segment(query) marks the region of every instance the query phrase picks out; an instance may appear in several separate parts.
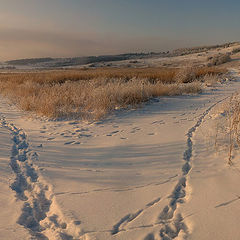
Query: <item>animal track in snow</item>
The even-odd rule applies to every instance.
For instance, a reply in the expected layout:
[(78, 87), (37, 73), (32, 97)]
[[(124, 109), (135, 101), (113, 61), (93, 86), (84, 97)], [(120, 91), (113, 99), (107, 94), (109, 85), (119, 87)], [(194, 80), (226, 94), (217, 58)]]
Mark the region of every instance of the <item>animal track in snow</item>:
[(141, 128), (137, 127), (133, 127), (135, 128), (131, 128), (133, 129), (129, 132), (132, 133), (136, 133), (136, 132), (141, 130)]
[[(196, 123), (193, 127), (188, 130), (187, 135), (187, 147), (183, 155), (183, 159), (185, 162), (182, 167), (182, 175), (177, 184), (174, 188), (172, 194), (169, 196), (170, 200), (168, 205), (164, 207), (162, 211), (159, 215), (157, 222), (154, 224), (160, 224), (161, 226), (159, 235), (157, 238), (159, 237), (164, 240), (170, 240), (174, 239), (179, 236), (180, 232), (185, 238), (189, 235), (189, 231), (184, 219), (179, 211), (175, 211), (179, 208), (179, 204), (184, 203), (186, 199), (186, 196), (188, 188), (187, 177), (192, 167), (191, 162), (193, 154), (193, 143), (192, 139), (193, 135), (204, 120), (206, 116), (207, 116), (211, 109), (221, 102), (227, 98), (224, 98), (211, 106), (202, 114), (200, 116)], [(149, 234), (143, 239), (151, 239), (155, 240), (154, 233)]]
[(150, 136), (156, 135), (156, 133), (148, 133), (149, 137)]
[(111, 133), (105, 135), (108, 136), (112, 136), (117, 134), (118, 133), (120, 132), (117, 130), (116, 131), (112, 131)]
[(56, 139), (53, 137), (51, 137), (46, 140), (50, 141)]
[[(65, 220), (62, 213), (57, 204), (54, 195), (51, 190), (51, 188), (39, 174), (39, 170), (34, 163), (38, 158), (38, 154), (30, 150), (26, 134), (22, 129), (19, 129), (12, 124), (7, 122), (3, 116), (0, 120), (1, 126), (9, 130), (12, 136), (12, 143), (13, 141), (10, 160), (10, 165), (15, 175), (15, 180), (11, 183), (10, 187), (16, 194), (16, 198), (23, 202), (23, 206), (19, 217), (17, 223), (28, 229), (34, 239), (57, 239), (61, 240), (66, 239), (79, 239), (80, 233), (80, 228), (75, 226), (74, 222)], [(72, 232), (72, 229), (79, 230)]]
[(75, 141), (67, 141), (69, 142), (65, 142), (64, 145), (70, 145), (75, 143)]
[(150, 124), (165, 124), (165, 121), (161, 120), (157, 120), (159, 121), (155, 121)]
[(80, 134), (79, 133), (78, 138), (87, 137), (92, 137), (92, 135), (90, 134)]
[(121, 231), (125, 231), (125, 229), (129, 223), (133, 221), (139, 216), (146, 210), (156, 204), (162, 199), (160, 197), (156, 199), (147, 204), (146, 204), (144, 208), (137, 211), (138, 212), (128, 214), (121, 219), (120, 220), (120, 221), (116, 223), (113, 227), (111, 231), (112, 235), (114, 235), (120, 232)]

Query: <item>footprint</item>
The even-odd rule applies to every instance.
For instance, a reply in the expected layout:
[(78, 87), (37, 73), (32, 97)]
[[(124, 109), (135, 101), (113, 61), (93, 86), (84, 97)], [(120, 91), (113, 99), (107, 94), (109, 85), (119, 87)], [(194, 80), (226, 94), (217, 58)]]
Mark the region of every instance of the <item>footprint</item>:
[(84, 132), (85, 131), (89, 131), (89, 128), (81, 128), (80, 130)]
[(146, 207), (150, 207), (154, 205), (160, 201), (162, 199), (160, 197), (156, 199), (146, 205)]
[(144, 239), (145, 240), (155, 240), (154, 234), (153, 233), (149, 233)]
[(76, 225), (80, 225), (81, 223), (81, 221), (75, 220), (74, 223)]
[(64, 145), (69, 145), (75, 143), (75, 141), (68, 141), (70, 142), (65, 142)]
[(148, 133), (148, 135), (152, 136), (156, 134), (154, 133)]
[(88, 134), (79, 134), (78, 136), (79, 138), (84, 137), (92, 137), (92, 135)]
[(113, 130), (112, 134), (115, 134), (119, 132), (118, 130), (114, 131)]
[(159, 121), (155, 121), (150, 124), (164, 124), (166, 123), (162, 120), (157, 120)]
[(75, 125), (79, 123), (76, 121), (72, 122), (69, 122), (69, 125)]
[(105, 135), (107, 136), (112, 136), (119, 132), (120, 131), (114, 131), (108, 134)]
[(46, 140), (50, 141), (56, 138), (53, 137), (51, 137)]

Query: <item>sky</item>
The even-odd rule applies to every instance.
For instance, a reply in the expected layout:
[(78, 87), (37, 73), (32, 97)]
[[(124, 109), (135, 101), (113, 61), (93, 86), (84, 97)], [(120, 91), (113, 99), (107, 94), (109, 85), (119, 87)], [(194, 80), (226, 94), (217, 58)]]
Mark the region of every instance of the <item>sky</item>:
[(163, 51), (184, 47), (215, 44), (234, 41), (240, 41), (240, 16), (239, 12), (240, 6), (240, 0), (141, 0), (0, 0), (0, 61), (23, 58), (44, 57), (68, 57), (136, 52)]

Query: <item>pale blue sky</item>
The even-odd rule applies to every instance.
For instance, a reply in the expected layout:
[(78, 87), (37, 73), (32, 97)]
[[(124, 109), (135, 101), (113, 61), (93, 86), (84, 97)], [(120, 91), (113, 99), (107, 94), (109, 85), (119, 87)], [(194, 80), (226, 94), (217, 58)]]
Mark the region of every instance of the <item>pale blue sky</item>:
[(200, 1), (190, 0), (0, 0), (0, 60), (18, 58), (51, 56), (58, 57), (109, 54), (140, 51), (158, 51), (190, 46), (220, 43), (240, 40), (240, 31), (239, 27), (240, 19), (240, 1), (232, 0), (204, 0)]

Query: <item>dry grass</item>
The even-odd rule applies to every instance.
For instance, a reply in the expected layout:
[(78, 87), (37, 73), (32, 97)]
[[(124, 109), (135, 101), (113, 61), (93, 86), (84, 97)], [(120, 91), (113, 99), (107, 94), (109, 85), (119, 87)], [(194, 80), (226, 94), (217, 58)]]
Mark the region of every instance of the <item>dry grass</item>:
[[(23, 82), (30, 81), (36, 82), (40, 84), (44, 84), (48, 83), (50, 84), (63, 83), (67, 81), (77, 81), (84, 80), (101, 79), (110, 80), (115, 79), (119, 79), (127, 81), (133, 78), (140, 79), (148, 79), (148, 81), (157, 82), (168, 83), (172, 83), (176, 82), (175, 76), (179, 71), (179, 69), (173, 68), (101, 68), (97, 69), (67, 70), (62, 70), (42, 72), (18, 73), (5, 73), (7, 74), (0, 73), (0, 81), (15, 81), (17, 85)], [(199, 78), (207, 74), (217, 75), (222, 73), (226, 73), (226, 69), (213, 67), (203, 67), (199, 68), (191, 68), (191, 72), (192, 70), (198, 79)]]
[(213, 115), (216, 126), (215, 133), (214, 135), (216, 152), (220, 153), (224, 156), (227, 152), (227, 163), (232, 166), (234, 163), (233, 159), (237, 156), (239, 156), (240, 144), (240, 94), (235, 92), (230, 98), (230, 99), (219, 106), (220, 107), (217, 111), (215, 116)]
[(228, 160), (228, 164), (232, 165), (233, 164), (232, 159), (233, 152), (237, 145), (238, 149), (240, 146), (240, 98), (239, 94), (234, 94), (230, 99), (228, 114), (229, 126), (229, 149)]
[(194, 75), (194, 78), (182, 81), (177, 79), (178, 69), (160, 68), (131, 69), (126, 68), (120, 69), (107, 69), (85, 70), (54, 71), (30, 73), (16, 73), (0, 74), (0, 93), (3, 94), (25, 111), (30, 111), (52, 118), (73, 118), (80, 117), (86, 119), (98, 119), (103, 117), (112, 110), (138, 104), (146, 101), (153, 97), (168, 95), (180, 95), (186, 93), (197, 93), (201, 91), (200, 81), (196, 82), (196, 80), (202, 80), (204, 76), (208, 74), (215, 75), (225, 73), (225, 69), (209, 68), (191, 69)]

